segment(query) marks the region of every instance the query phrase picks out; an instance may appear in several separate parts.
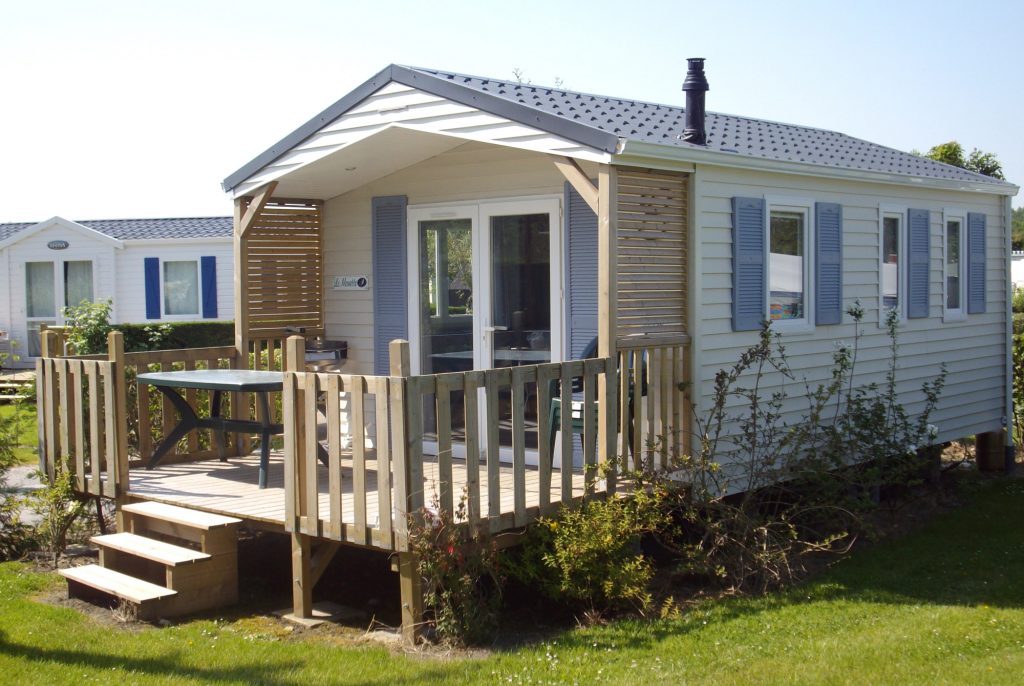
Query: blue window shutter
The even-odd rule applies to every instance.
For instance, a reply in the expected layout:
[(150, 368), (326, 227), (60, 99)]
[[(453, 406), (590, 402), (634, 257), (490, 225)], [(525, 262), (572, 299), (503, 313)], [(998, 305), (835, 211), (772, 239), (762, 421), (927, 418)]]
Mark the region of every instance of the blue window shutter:
[(967, 310), (968, 314), (984, 313), (986, 309), (986, 215), (979, 213), (967, 213)]
[(765, 218), (766, 206), (764, 198), (751, 198), (733, 197), (733, 331), (759, 330), (765, 318), (766, 247), (765, 240)]
[(216, 319), (218, 315), (217, 298), (216, 261), (216, 256), (201, 256), (202, 302), (202, 317), (205, 319)]
[(842, 320), (842, 222), (842, 208), (840, 204), (819, 202), (815, 209), (816, 226), (815, 243), (815, 323), (821, 325), (840, 324)]
[(923, 209), (908, 209), (908, 218), (907, 318), (925, 318), (929, 317), (930, 265), (930, 211)]
[(564, 224), (568, 279), (567, 336), (569, 359), (580, 359), (584, 350), (598, 334), (598, 237), (597, 216), (590, 207), (567, 181), (564, 193)]
[(146, 311), (146, 319), (159, 319), (161, 315), (160, 276), (160, 267), (159, 258), (153, 257), (144, 258), (144, 280)]
[(374, 299), (374, 374), (379, 375), (388, 375), (390, 370), (389, 345), (393, 339), (408, 339), (408, 297), (406, 196), (384, 196), (372, 198), (373, 295)]

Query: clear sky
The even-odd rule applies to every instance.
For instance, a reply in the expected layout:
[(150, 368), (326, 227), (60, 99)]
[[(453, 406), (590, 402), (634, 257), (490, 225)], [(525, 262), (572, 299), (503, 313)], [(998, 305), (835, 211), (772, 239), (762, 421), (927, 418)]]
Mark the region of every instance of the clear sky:
[(38, 221), (57, 214), (70, 219), (227, 215), (232, 205), (220, 188), (220, 180), (391, 62), (511, 79), (516, 68), (526, 80), (545, 86), (560, 77), (566, 88), (681, 105), (686, 57), (707, 57), (708, 109), (835, 130), (903, 150), (923, 150), (950, 139), (997, 154), (1010, 181), (1024, 185), (1024, 39), (1024, 3), (1019, 0), (807, 2), (532, 1), (335, 2), (303, 0), (72, 2), (8, 2), (3, 5), (0, 44), (4, 97), (0, 110), (0, 221)]

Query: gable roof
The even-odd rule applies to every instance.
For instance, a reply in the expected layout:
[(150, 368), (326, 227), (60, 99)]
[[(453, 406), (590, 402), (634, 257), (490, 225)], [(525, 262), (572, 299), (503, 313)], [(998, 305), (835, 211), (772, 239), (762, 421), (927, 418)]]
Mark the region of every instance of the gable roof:
[[(204, 238), (231, 238), (233, 229), (232, 217), (222, 217), (139, 219), (97, 220), (76, 221), (75, 223), (117, 240), (174, 240)], [(0, 243), (29, 228), (37, 225), (37, 223), (0, 223)]]
[(631, 142), (664, 146), (683, 152), (712, 151), (736, 156), (846, 170), (881, 173), (898, 177), (931, 179), (1010, 189), (1017, 188), (1006, 182), (833, 131), (713, 112), (706, 112), (707, 146), (700, 146), (683, 141), (684, 109), (680, 107), (423, 68), (390, 65), (222, 181), (222, 188), (228, 192), (388, 83), (393, 81), (465, 104), (609, 153), (621, 153)]

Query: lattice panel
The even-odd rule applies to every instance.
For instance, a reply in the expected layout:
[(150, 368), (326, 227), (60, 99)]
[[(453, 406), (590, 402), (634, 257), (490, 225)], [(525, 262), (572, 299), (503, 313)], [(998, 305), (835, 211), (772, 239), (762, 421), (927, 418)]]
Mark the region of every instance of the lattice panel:
[(311, 329), (323, 329), (323, 286), (322, 203), (318, 201), (301, 201), (271, 200), (264, 208), (245, 237), (248, 275), (249, 336), (272, 335), (287, 326), (299, 326)]
[(677, 340), (687, 333), (687, 268), (688, 174), (634, 169), (620, 169), (618, 173), (618, 264), (617, 268), (618, 308), (618, 337), (620, 341), (653, 340)]

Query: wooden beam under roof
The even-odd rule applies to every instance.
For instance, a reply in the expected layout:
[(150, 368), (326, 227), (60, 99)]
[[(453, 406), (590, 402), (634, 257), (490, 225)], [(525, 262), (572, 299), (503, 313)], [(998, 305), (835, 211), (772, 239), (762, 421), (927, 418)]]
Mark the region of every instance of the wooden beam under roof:
[(550, 157), (557, 168), (569, 182), (593, 211), (597, 214), (599, 213), (599, 193), (598, 189), (582, 170), (576, 160), (568, 157), (551, 155)]
[(270, 199), (277, 186), (277, 181), (273, 181), (260, 188), (249, 205), (236, 228), (237, 235), (244, 237), (254, 224), (256, 218)]

